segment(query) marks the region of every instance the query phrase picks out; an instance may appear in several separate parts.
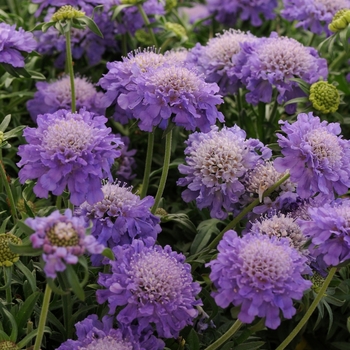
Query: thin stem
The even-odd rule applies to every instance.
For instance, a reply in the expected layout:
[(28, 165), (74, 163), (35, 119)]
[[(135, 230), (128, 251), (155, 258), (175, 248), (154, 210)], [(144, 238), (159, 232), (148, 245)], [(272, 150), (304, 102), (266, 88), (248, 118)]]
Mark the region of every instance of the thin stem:
[(46, 322), (48, 312), (49, 308), (50, 296), (51, 298), (52, 291), (48, 284), (46, 284), (42, 307), (39, 320), (38, 330), (33, 350), (40, 350)]
[(7, 176), (5, 170), (4, 165), (2, 161), (0, 161), (0, 179), (2, 179), (2, 182), (5, 188), (6, 193), (7, 195), (8, 203), (10, 207), (11, 214), (14, 222), (16, 222), (18, 219), (17, 212), (13, 196), (9, 183), (8, 179), (7, 181)]
[[(72, 315), (72, 303), (71, 294), (69, 291), (69, 293), (62, 295), (62, 300), (63, 316), (67, 339), (71, 339), (73, 335), (73, 327), (74, 329), (72, 322), (73, 322)], [(63, 274), (58, 274), (58, 278), (60, 286), (63, 290), (67, 290), (67, 284), (65, 280), (65, 278)]]
[(71, 34), (70, 30), (68, 30), (65, 35), (66, 39), (66, 61), (70, 78), (71, 92), (71, 98), (72, 100), (71, 105), (71, 109), (72, 113), (76, 113), (76, 98), (75, 91), (74, 74), (72, 57), (71, 44)]
[(213, 350), (217, 349), (232, 337), (239, 329), (242, 325), (243, 324), (238, 318), (236, 321), (226, 333), (225, 333), (217, 340), (212, 344), (208, 346), (205, 350)]
[(299, 322), (297, 325), (284, 341), (282, 342), (276, 350), (282, 350), (286, 348), (289, 344), (295, 337), (303, 327), (309, 319), (319, 303), (324, 296), (325, 293), (337, 269), (336, 267), (332, 267), (329, 272), (329, 273), (322, 286), (317, 296), (313, 301), (312, 303), (303, 317)]
[(150, 22), (147, 15), (144, 10), (142, 4), (138, 4), (137, 6), (138, 10), (140, 13), (143, 19), (143, 20), (147, 27), (150, 34), (152, 40), (156, 48), (158, 48), (158, 43), (153, 30), (150, 26)]
[(12, 293), (11, 289), (12, 275), (12, 266), (8, 267), (4, 267), (4, 275), (5, 285), (7, 286), (6, 291), (6, 301), (10, 306), (12, 302)]
[(145, 197), (147, 193), (149, 182), (149, 180), (151, 169), (153, 155), (154, 141), (155, 128), (153, 128), (153, 131), (148, 134), (148, 141), (146, 159), (144, 175), (142, 185), (140, 196), (141, 199)]
[(155, 202), (151, 211), (153, 215), (157, 209), (163, 193), (166, 183), (169, 167), (171, 155), (172, 132), (172, 130), (167, 133), (166, 138), (165, 150), (163, 167), (159, 185), (158, 188), (155, 199)]
[(330, 71), (334, 70), (341, 61), (345, 58), (346, 58), (347, 54), (346, 50), (345, 52), (344, 50), (340, 55), (336, 56), (338, 57), (332, 61), (329, 66), (328, 70)]

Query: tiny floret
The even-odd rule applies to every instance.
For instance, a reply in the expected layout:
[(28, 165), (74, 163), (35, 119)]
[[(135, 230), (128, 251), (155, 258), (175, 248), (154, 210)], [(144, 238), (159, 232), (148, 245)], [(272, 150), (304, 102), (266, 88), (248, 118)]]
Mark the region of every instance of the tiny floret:
[(9, 242), (19, 245), (22, 242), (20, 238), (10, 233), (5, 233), (7, 234), (0, 234), (0, 266), (11, 266), (19, 260), (19, 254), (13, 253), (10, 248), (9, 246)]
[(61, 21), (69, 19), (79, 18), (85, 16), (85, 12), (77, 10), (72, 6), (68, 5), (64, 5), (54, 13), (51, 20), (55, 22)]
[(323, 113), (332, 113), (338, 110), (340, 100), (340, 95), (337, 89), (334, 85), (324, 81), (320, 81), (311, 85), (310, 90), (310, 94), (309, 99), (311, 102), (313, 107)]

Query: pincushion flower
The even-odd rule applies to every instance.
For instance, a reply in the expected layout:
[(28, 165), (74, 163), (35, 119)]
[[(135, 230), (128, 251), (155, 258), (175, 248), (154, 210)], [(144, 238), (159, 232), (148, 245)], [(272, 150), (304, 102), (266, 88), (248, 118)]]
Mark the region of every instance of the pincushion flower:
[(97, 315), (94, 314), (89, 316), (75, 325), (78, 340), (72, 340), (70, 339), (61, 344), (57, 350), (105, 350), (109, 349), (122, 350), (160, 350), (164, 348), (164, 342), (153, 335), (153, 330), (150, 326), (144, 331), (142, 333), (138, 331), (137, 327), (126, 327), (122, 325), (117, 328), (113, 328), (113, 318), (109, 316), (103, 316), (102, 321), (99, 321)]
[(35, 50), (37, 46), (37, 42), (34, 38), (33, 34), (24, 30), (25, 29), (19, 28), (17, 31), (15, 25), (11, 25), (4, 23), (0, 23), (0, 63), (8, 64), (14, 67), (25, 67), (24, 57), (21, 52), (25, 52), (29, 53)]
[(249, 21), (254, 26), (258, 26), (262, 25), (262, 17), (267, 20), (274, 19), (276, 15), (275, 10), (277, 7), (277, 0), (207, 0), (206, 2), (210, 13), (215, 15), (215, 18), (218, 22), (232, 26), (236, 24), (237, 20), (240, 19), (244, 21)]
[[(84, 216), (87, 222), (91, 220), (93, 225), (91, 230), (91, 234), (96, 237), (97, 241), (112, 249), (115, 245), (130, 244), (134, 238), (146, 241), (150, 239), (154, 243), (161, 228), (159, 224), (159, 218), (151, 213), (150, 209), (154, 203), (154, 197), (148, 196), (142, 199), (137, 195), (132, 193), (132, 187), (127, 187), (119, 183), (107, 183), (103, 185), (102, 189), (104, 196), (102, 200), (93, 204), (83, 203), (80, 207), (79, 214)], [(99, 259), (96, 257), (94, 264), (98, 263)]]
[(140, 240), (135, 240), (129, 245), (117, 246), (113, 249), (116, 259), (115, 261), (110, 261), (111, 269), (111, 274), (100, 273), (98, 283), (107, 289), (101, 289), (96, 292), (98, 303), (108, 302), (110, 314), (114, 314), (117, 307), (123, 307), (116, 316), (118, 321), (126, 326), (137, 320), (141, 330), (150, 325), (154, 325), (159, 336), (165, 338), (177, 338), (181, 330), (187, 325), (191, 325), (198, 314), (197, 305), (201, 305), (201, 301), (196, 299), (200, 289), (199, 284), (193, 281), (190, 264), (184, 263), (186, 257), (172, 250), (170, 246), (161, 247), (157, 245), (149, 248)]
[(290, 21), (298, 21), (295, 27), (301, 27), (306, 30), (310, 30), (311, 32), (319, 35), (325, 33), (327, 35), (331, 35), (331, 31), (327, 28), (334, 16), (339, 10), (350, 7), (350, 0), (335, 0), (331, 1), (327, 0), (283, 0), (284, 7), (281, 11), (281, 16)]
[(19, 146), (18, 155), (22, 158), (17, 165), (22, 168), (19, 172), (21, 184), (30, 179), (38, 179), (33, 192), (40, 198), (48, 198), (49, 191), (58, 196), (67, 188), (70, 193), (70, 199), (73, 204), (79, 205), (86, 201), (91, 204), (98, 202), (104, 198), (101, 188), (101, 180), (107, 177), (112, 181), (110, 170), (115, 158), (119, 157), (121, 153), (119, 149), (123, 144), (120, 139), (111, 134), (111, 129), (106, 127), (106, 118), (81, 109), (78, 113), (72, 113), (66, 110), (59, 110), (52, 114), (39, 115), (37, 119), (38, 128), (25, 128), (23, 134), (28, 144)]
[(104, 246), (98, 243), (94, 237), (86, 235), (86, 226), (85, 219), (73, 216), (70, 209), (66, 209), (63, 215), (58, 210), (54, 212), (47, 217), (26, 218), (25, 223), (35, 231), (30, 237), (33, 248), (43, 249), (42, 257), (44, 262), (44, 271), (47, 277), (52, 278), (56, 278), (57, 272), (61, 272), (65, 270), (67, 264), (77, 264), (79, 256), (87, 252), (94, 254), (100, 254), (104, 250)]
[(176, 181), (179, 186), (187, 186), (187, 189), (182, 193), (182, 197), (185, 202), (189, 202), (195, 199), (198, 209), (209, 208), (211, 217), (222, 219), (227, 217), (227, 214), (235, 209), (240, 200), (240, 196), (245, 192), (245, 187), (243, 184), (244, 177), (248, 170), (253, 169), (260, 159), (268, 159), (271, 155), (271, 151), (260, 142), (254, 139), (246, 139), (246, 133), (236, 125), (230, 128), (224, 127), (220, 130), (214, 125), (209, 133), (200, 133), (196, 132), (190, 135), (186, 142), (187, 146), (185, 150), (187, 165), (179, 164), (179, 172), (187, 176)]
[(146, 72), (133, 79), (133, 84), (129, 84), (126, 88), (127, 91), (121, 94), (118, 98), (118, 103), (121, 108), (125, 110), (132, 110), (134, 118), (139, 119), (139, 129), (146, 131), (152, 131), (154, 126), (158, 126), (164, 130), (168, 124), (169, 119), (178, 126), (183, 127), (187, 130), (194, 130), (197, 128), (204, 132), (209, 132), (211, 125), (215, 124), (218, 119), (221, 123), (225, 120), (223, 114), (219, 112), (216, 106), (224, 102), (219, 94), (218, 96), (219, 86), (215, 83), (206, 83), (203, 77), (198, 74), (194, 69), (179, 65), (165, 64), (157, 68), (150, 69)]
[(196, 64), (205, 75), (207, 82), (216, 82), (220, 87), (220, 92), (224, 95), (231, 93), (235, 93), (241, 85), (240, 81), (235, 73), (233, 68), (235, 65), (235, 56), (241, 51), (240, 43), (248, 41), (248, 42), (256, 40), (255, 36), (249, 33), (242, 32), (238, 30), (231, 29), (225, 31), (221, 34), (217, 34), (216, 37), (210, 39), (205, 46), (197, 43), (195, 47), (190, 51), (188, 61), (196, 63)]
[(350, 201), (347, 199), (339, 199), (332, 203), (327, 203), (318, 207), (311, 207), (308, 209), (309, 219), (298, 220), (298, 223), (307, 237), (311, 239), (311, 244), (309, 248), (310, 252), (314, 255), (321, 258), (329, 266), (336, 266), (350, 258)]
[(266, 327), (276, 329), (281, 323), (280, 315), (281, 311), (285, 319), (290, 319), (297, 312), (293, 304), (293, 300), (301, 300), (304, 292), (311, 287), (312, 283), (302, 277), (306, 268), (306, 259), (295, 249), (291, 247), (287, 239), (247, 233), (241, 239), (234, 230), (228, 230), (218, 246), (218, 254), (216, 259), (207, 264), (211, 269), (210, 278), (217, 290), (212, 293), (216, 303), (222, 308), (226, 308), (231, 304), (241, 307), (237, 318), (244, 323), (251, 323), (256, 316), (264, 318)]
[[(71, 90), (70, 77), (67, 74), (59, 79), (51, 82), (36, 82), (37, 93), (36, 91), (33, 99), (27, 101), (26, 105), (32, 119), (36, 121), (38, 114), (53, 113), (60, 109), (71, 109)], [(76, 95), (76, 106), (77, 110), (84, 107), (91, 112), (102, 115), (104, 114), (105, 110), (101, 103), (101, 100), (103, 96), (103, 92), (97, 92), (94, 86), (87, 78), (76, 76), (74, 80)]]
[[(281, 104), (294, 98), (304, 96), (306, 96), (297, 83), (290, 80), (292, 78), (299, 78), (310, 84), (314, 83), (322, 78), (326, 81), (328, 73), (327, 62), (324, 58), (319, 58), (317, 51), (313, 48), (304, 46), (294, 39), (286, 37), (278, 37), (277, 33), (273, 32), (269, 38), (261, 38), (252, 42), (245, 42), (241, 44), (241, 52), (237, 55), (235, 72), (249, 92), (246, 95), (246, 101), (255, 105), (260, 101), (267, 103), (271, 102), (273, 89), (275, 87), (278, 93), (277, 102)], [(296, 104), (290, 104), (285, 107), (287, 113), (293, 114), (296, 109)]]
[(333, 198), (335, 192), (340, 195), (345, 194), (350, 186), (350, 141), (342, 139), (339, 135), (341, 131), (339, 123), (329, 123), (325, 121), (321, 122), (319, 117), (313, 116), (313, 113), (306, 114), (302, 113), (297, 116), (297, 121), (291, 124), (286, 121), (280, 121), (281, 129), (286, 135), (277, 134), (278, 139), (278, 143), (281, 148), (281, 152), (284, 157), (279, 157), (273, 162), (278, 171), (283, 172), (289, 169), (291, 177), (291, 181), (297, 184), (297, 193), (302, 198), (307, 198), (314, 195), (318, 192), (328, 197)]

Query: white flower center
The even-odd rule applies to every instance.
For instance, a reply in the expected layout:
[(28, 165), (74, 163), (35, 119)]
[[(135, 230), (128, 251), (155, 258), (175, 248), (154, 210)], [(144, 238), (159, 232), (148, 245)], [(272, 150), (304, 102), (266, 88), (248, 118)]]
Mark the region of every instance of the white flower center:
[(116, 340), (109, 336), (105, 336), (107, 337), (97, 339), (85, 347), (79, 347), (79, 350), (133, 350), (133, 347), (131, 343), (126, 341), (120, 340)]

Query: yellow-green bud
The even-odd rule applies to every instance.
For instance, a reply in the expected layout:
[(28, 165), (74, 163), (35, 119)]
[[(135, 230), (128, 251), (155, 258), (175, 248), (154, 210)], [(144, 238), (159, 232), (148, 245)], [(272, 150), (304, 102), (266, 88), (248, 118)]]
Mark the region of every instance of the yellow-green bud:
[(137, 40), (139, 42), (146, 46), (152, 46), (153, 42), (153, 41), (149, 33), (142, 29), (140, 29), (135, 32), (135, 37)]
[(69, 5), (64, 5), (54, 13), (51, 19), (51, 20), (55, 22), (62, 21), (68, 19), (72, 19), (81, 17), (85, 16), (85, 12), (81, 11), (80, 11)]
[(330, 23), (328, 27), (330, 31), (335, 32), (337, 32), (347, 27), (350, 22), (350, 9), (342, 9), (337, 12), (336, 13), (333, 18), (331, 23)]
[(167, 215), (168, 214), (165, 209), (161, 208), (157, 208), (155, 214), (156, 215), (162, 217)]
[(166, 12), (170, 12), (171, 10), (177, 6), (177, 0), (166, 0), (165, 4), (165, 8)]
[[(19, 212), (26, 212), (26, 208), (25, 203), (23, 198), (22, 198), (18, 200), (17, 204), (17, 208)], [(36, 208), (35, 209), (35, 204), (31, 201), (27, 201), (26, 203), (30, 209), (34, 212), (35, 212)]]
[(185, 28), (181, 25), (177, 23), (168, 22), (165, 24), (165, 28), (169, 31), (173, 32), (178, 38), (182, 38), (187, 37), (187, 34)]
[(10, 341), (0, 341), (0, 350), (19, 350), (18, 346), (14, 343)]
[[(12, 266), (13, 264), (19, 260), (19, 255), (14, 253), (10, 250), (9, 243), (10, 242), (16, 244), (21, 244), (21, 239), (14, 235), (9, 233), (5, 234), (0, 234), (0, 266)], [(1, 350), (1, 346), (0, 349)]]
[(309, 99), (311, 102), (313, 107), (323, 113), (332, 113), (338, 110), (340, 100), (340, 96), (338, 91), (335, 86), (324, 81), (320, 81), (311, 85), (310, 90), (310, 94)]
[(2, 131), (0, 131), (0, 145), (4, 140), (4, 132)]
[(121, 0), (121, 4), (126, 5), (136, 5), (141, 4), (146, 0)]
[(311, 278), (311, 282), (313, 283), (312, 287), (311, 287), (314, 292), (318, 293), (321, 288), (323, 285), (325, 279), (318, 273), (316, 271)]

